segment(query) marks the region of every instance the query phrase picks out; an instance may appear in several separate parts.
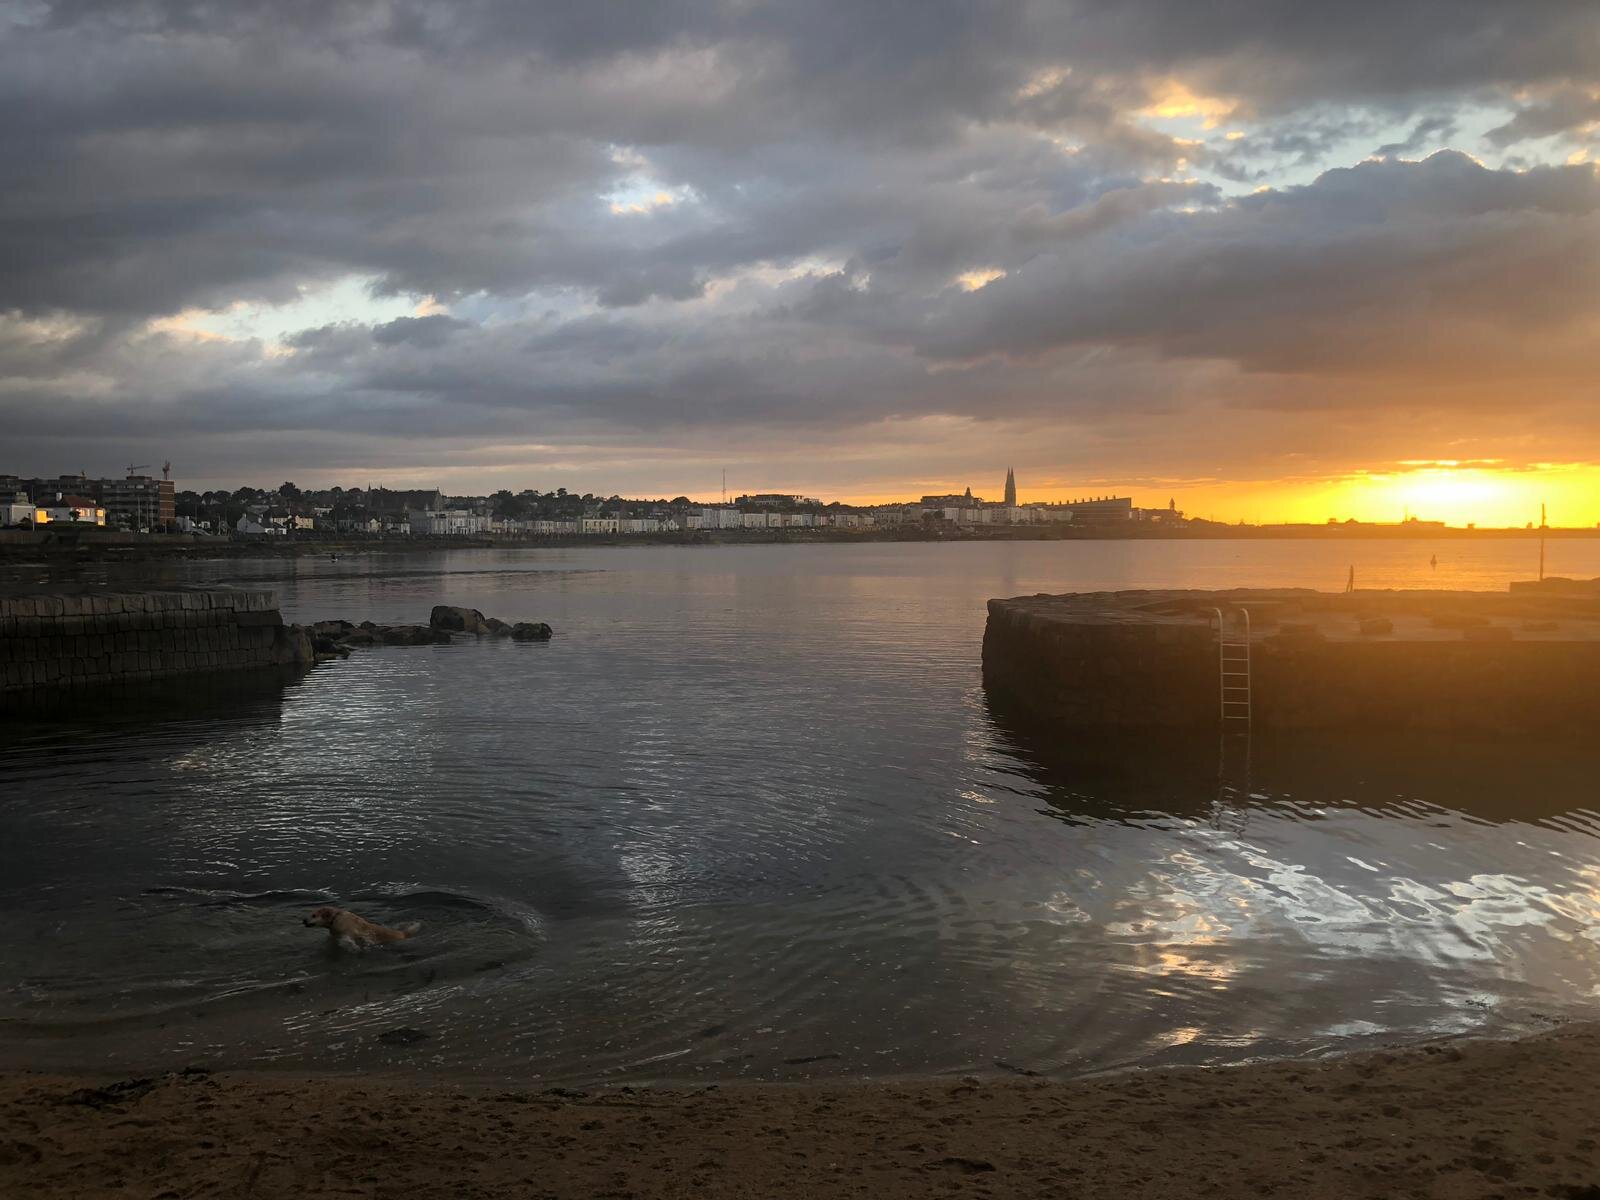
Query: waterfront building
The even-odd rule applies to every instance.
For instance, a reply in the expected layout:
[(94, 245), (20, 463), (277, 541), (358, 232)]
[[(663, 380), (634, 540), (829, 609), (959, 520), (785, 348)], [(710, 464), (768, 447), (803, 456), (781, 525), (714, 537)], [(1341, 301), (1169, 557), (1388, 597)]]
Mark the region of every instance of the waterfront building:
[(788, 508), (808, 506), (820, 506), (820, 500), (795, 494), (760, 493), (737, 496), (733, 504), (743, 508)]
[(32, 506), (31, 520), (35, 527), (50, 524), (87, 524), (104, 527), (107, 523), (107, 510), (91, 499), (77, 496), (62, 496), (46, 503)]
[(122, 479), (105, 479), (98, 482), (98, 495), (110, 523), (141, 531), (164, 528), (175, 520), (175, 484), (169, 479), (158, 479), (147, 476), (131, 475)]
[(290, 519), (286, 513), (275, 515), (264, 512), (256, 512), (246, 511), (239, 519), (235, 526), (236, 532), (249, 536), (286, 536), (290, 531)]
[(409, 527), (412, 535), (433, 536), (472, 536), (491, 532), (491, 518), (462, 509), (446, 510), (417, 510), (409, 513)]
[[(439, 489), (393, 490), (382, 488), (369, 489), (364, 501), (365, 506), (380, 514), (400, 516), (414, 512), (430, 512), (445, 511), (446, 499)], [(364, 503), (360, 499), (351, 503)]]
[(0, 527), (17, 526), (34, 521), (35, 506), (25, 493), (18, 491), (0, 501)]
[(941, 509), (951, 507), (973, 507), (986, 503), (981, 497), (974, 497), (969, 486), (963, 494), (927, 495), (923, 496), (919, 502), (923, 508), (934, 509)]
[(1133, 520), (1136, 514), (1130, 497), (1093, 497), (1062, 503), (1039, 504), (1030, 506), (1043, 512), (1047, 521), (1105, 522)]

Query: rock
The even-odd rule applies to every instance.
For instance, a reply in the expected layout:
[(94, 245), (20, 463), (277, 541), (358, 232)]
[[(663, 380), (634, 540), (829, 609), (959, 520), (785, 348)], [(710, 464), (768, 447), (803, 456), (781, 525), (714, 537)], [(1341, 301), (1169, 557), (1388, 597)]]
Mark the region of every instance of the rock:
[(349, 622), (342, 620), (326, 620), (316, 622), (309, 626), (309, 631), (314, 638), (323, 637), (336, 640), (345, 639), (356, 627)]
[(319, 658), (324, 656), (333, 657), (347, 657), (349, 653), (349, 648), (333, 638), (324, 634), (316, 633), (314, 625), (312, 638), (314, 651)]
[(1039, 1071), (1015, 1064), (1005, 1060), (996, 1059), (992, 1061), (996, 1067), (1024, 1077), (1037, 1077), (1041, 1074)]
[(513, 628), (510, 624), (497, 618), (490, 617), (484, 619), (484, 624), (491, 635), (499, 636), (509, 634)]
[(147, 1077), (125, 1080), (98, 1088), (84, 1088), (71, 1092), (57, 1102), (64, 1105), (83, 1105), (97, 1110), (138, 1100), (156, 1087), (156, 1081)]
[(481, 612), (475, 609), (439, 605), (431, 610), (429, 625), (433, 628), (454, 632), (462, 632), (480, 635), (490, 632), (490, 628)]
[(1360, 632), (1364, 635), (1378, 635), (1392, 633), (1394, 626), (1391, 620), (1385, 617), (1369, 617), (1361, 620), (1359, 626)]
[(381, 627), (379, 636), (385, 645), (420, 645), (450, 642), (450, 634), (446, 631), (428, 626), (411, 625)]
[(377, 1035), (377, 1040), (381, 1043), (388, 1045), (407, 1045), (430, 1039), (431, 1035), (423, 1031), (410, 1027), (399, 1027), (382, 1032)]
[(511, 627), (510, 635), (513, 640), (524, 641), (540, 641), (549, 640), (554, 632), (548, 624), (541, 622), (518, 622)]
[(315, 661), (315, 650), (311, 636), (305, 628), (297, 625), (282, 625), (275, 629), (270, 661), (273, 665), (294, 666), (309, 664)]

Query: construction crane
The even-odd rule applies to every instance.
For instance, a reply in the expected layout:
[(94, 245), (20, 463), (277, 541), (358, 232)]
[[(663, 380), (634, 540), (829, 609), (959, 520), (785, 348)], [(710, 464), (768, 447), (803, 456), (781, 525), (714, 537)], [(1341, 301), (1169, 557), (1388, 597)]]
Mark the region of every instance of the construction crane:
[(138, 464), (136, 465), (130, 464), (127, 469), (129, 479), (133, 478), (139, 470), (147, 469), (151, 464)]
[(170, 460), (164, 463), (162, 469), (164, 480), (170, 480), (170, 473), (172, 465)]

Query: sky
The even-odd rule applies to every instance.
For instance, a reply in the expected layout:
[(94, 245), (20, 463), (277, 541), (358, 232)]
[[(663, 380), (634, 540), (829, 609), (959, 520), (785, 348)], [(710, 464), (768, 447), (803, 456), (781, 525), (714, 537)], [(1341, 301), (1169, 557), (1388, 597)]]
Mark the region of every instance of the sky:
[(491, 0), (0, 0), (0, 472), (110, 474), (171, 460), (178, 486), (437, 486), (455, 494), (526, 488), (716, 499), (722, 487), (869, 502), (965, 488), (997, 500), (1009, 465), (1024, 501), (1113, 493), (1226, 521), (1431, 518), (1493, 524), (1600, 523), (1600, 5), (1549, 0), (1208, 0), (671, 0), (584, 4)]

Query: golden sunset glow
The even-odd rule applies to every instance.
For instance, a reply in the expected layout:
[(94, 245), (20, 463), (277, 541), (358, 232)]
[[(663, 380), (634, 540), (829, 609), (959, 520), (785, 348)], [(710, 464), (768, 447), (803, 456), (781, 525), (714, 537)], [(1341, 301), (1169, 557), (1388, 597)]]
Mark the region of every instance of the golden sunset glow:
[(1007, 272), (997, 268), (984, 268), (969, 271), (958, 276), (956, 282), (964, 291), (975, 291), (998, 279), (1006, 277)]
[(1236, 111), (1237, 103), (1223, 98), (1203, 96), (1195, 93), (1185, 84), (1177, 80), (1167, 80), (1157, 91), (1155, 100), (1140, 113), (1145, 116), (1168, 119), (1199, 117), (1206, 129), (1215, 128)]
[[(1336, 478), (1245, 481), (1173, 479), (1143, 481), (1130, 486), (1088, 482), (1075, 487), (1032, 486), (1019, 470), (1021, 501), (1063, 502), (1094, 495), (1131, 494), (1139, 507), (1161, 508), (1172, 496), (1188, 516), (1221, 522), (1318, 524), (1352, 519), (1368, 523), (1396, 523), (1410, 517), (1456, 527), (1519, 528), (1539, 522), (1542, 503), (1551, 527), (1593, 527), (1600, 523), (1600, 464), (1581, 463), (1508, 466), (1489, 461), (1416, 460), (1394, 464), (1387, 470), (1360, 471)], [(905, 499), (908, 491), (848, 497), (853, 503), (888, 503)], [(930, 493), (960, 491), (965, 481), (950, 481), (921, 488)], [(981, 481), (973, 483), (974, 492), (987, 497), (998, 488), (980, 486)]]
[[(0, 22), (30, 123), (0, 244), (0, 411), (9, 418), (1, 472), (40, 480), (171, 459), (186, 490), (227, 490), (294, 479), (302, 489), (376, 481), (468, 498), (497, 489), (642, 499), (778, 493), (867, 505), (964, 492), (998, 500), (1009, 465), (1026, 501), (1111, 496), (1229, 524), (1428, 521), (1519, 529), (1540, 519), (1593, 532), (1600, 521), (1600, 417), (1593, 382), (1600, 304), (1592, 267), (1600, 234), (1600, 101), (1594, 4), (1464, 8), (1442, 25), (1427, 4), (1413, 26), (1299, 5), (1062, 5), (1005, 4), (902, 17), (871, 6), (777, 7), (743, 2), (641, 21), (509, 22), (473, 5), (389, 37), (385, 0), (339, 4), (335, 42), (311, 7), (31, 2)], [(1425, 70), (1432, 35), (1451, 46), (1450, 71)]]
[(1545, 505), (1551, 525), (1592, 525), (1600, 520), (1600, 467), (1593, 464), (1556, 464), (1509, 468), (1494, 464), (1406, 463), (1391, 471), (1360, 473), (1319, 486), (1286, 487), (1280, 495), (1264, 494), (1258, 503), (1262, 520), (1324, 521), (1328, 519), (1391, 522), (1410, 516), (1456, 526), (1517, 527), (1539, 522), (1541, 504)]

